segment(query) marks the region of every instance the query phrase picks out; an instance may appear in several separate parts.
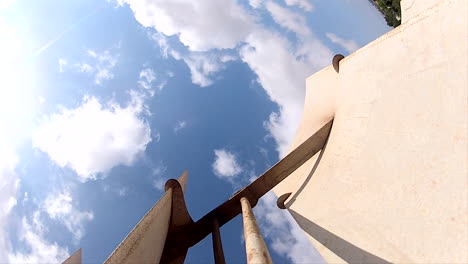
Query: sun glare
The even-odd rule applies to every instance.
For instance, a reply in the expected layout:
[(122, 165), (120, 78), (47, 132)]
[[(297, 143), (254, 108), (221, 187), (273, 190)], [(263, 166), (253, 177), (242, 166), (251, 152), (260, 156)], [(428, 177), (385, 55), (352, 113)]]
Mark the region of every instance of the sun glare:
[(4, 145), (15, 146), (29, 134), (32, 123), (38, 102), (33, 79), (34, 73), (31, 58), (28, 59), (27, 44), (11, 27), (0, 20), (0, 34), (1, 38), (0, 45), (0, 139), (0, 146)]

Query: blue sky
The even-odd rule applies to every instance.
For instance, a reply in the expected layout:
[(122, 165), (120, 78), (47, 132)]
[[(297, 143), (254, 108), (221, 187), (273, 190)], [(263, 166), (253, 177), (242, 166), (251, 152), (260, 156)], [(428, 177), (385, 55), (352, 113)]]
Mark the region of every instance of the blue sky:
[[(162, 196), (165, 181), (189, 169), (189, 178), (186, 194), (188, 208), (195, 221), (275, 163), (286, 151), (301, 117), (306, 77), (330, 64), (333, 54), (348, 54), (390, 30), (382, 17), (367, 0), (332, 0), (328, 1), (298, 0), (271, 1), (267, 0), (206, 0), (202, 1), (172, 0), (120, 0), (40, 1), (6, 0), (0, 6), (0, 263), (60, 262), (79, 248), (83, 248), (83, 262), (88, 263), (102, 262), (157, 200)], [(276, 208), (274, 195), (269, 194), (254, 208), (274, 261), (280, 263), (299, 263), (322, 262), (319, 256), (294, 222), (289, 214)], [(241, 217), (237, 217), (221, 229), (226, 259), (234, 263), (245, 262)], [(189, 250), (187, 263), (213, 262), (210, 237)]]

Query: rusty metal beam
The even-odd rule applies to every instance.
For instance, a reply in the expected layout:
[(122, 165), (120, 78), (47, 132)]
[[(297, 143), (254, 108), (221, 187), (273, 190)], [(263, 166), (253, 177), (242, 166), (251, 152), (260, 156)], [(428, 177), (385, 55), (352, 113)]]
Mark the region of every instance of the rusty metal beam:
[[(252, 208), (255, 207), (259, 199), (322, 149), (327, 141), (332, 125), (333, 119), (325, 125), (285, 157), (250, 184), (236, 193), (222, 204), (195, 222), (189, 222), (186, 224), (178, 227), (168, 234), (165, 247), (163, 254), (164, 259), (168, 260), (177, 258), (177, 252), (183, 253), (203, 239), (212, 232), (212, 223), (216, 219), (220, 227), (241, 213), (241, 206), (240, 199), (243, 197), (247, 198)], [(185, 207), (182, 211), (186, 211)], [(186, 203), (183, 203), (184, 208)]]
[(243, 219), (244, 235), (246, 251), (247, 263), (250, 264), (255, 264), (259, 263), (266, 264), (271, 264), (272, 262), (268, 249), (259, 229), (253, 212), (248, 199), (244, 197), (240, 200), (241, 203)]
[(212, 236), (213, 248), (214, 254), (215, 264), (226, 264), (222, 245), (220, 230), (219, 225), (217, 219), (214, 219), (212, 227)]
[(194, 223), (187, 209), (185, 202), (183, 188), (185, 185), (186, 179), (188, 172), (186, 171), (178, 178), (182, 181), (182, 185), (179, 180), (171, 179), (166, 182), (165, 187), (166, 192), (167, 191), (172, 188), (172, 197), (171, 214), (167, 238), (161, 258), (160, 263), (183, 264), (188, 250), (188, 247), (183, 246), (181, 247), (174, 247), (167, 243), (172, 237), (177, 236), (180, 230)]

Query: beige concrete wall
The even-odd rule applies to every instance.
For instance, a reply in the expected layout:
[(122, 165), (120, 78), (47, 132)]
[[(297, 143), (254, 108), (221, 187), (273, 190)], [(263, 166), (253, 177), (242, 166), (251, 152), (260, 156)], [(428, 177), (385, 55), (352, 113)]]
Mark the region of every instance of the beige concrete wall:
[(72, 255), (63, 262), (63, 264), (81, 264), (82, 262), (82, 249), (80, 248)]
[[(104, 263), (107, 264), (131, 264), (136, 263), (155, 264), (160, 262), (167, 236), (171, 219), (172, 204), (173, 188), (169, 188), (162, 197), (146, 214), (121, 243), (116, 248)], [(185, 191), (188, 175), (188, 171), (184, 171), (177, 180), (181, 186), (183, 192)]]
[(402, 19), (402, 23), (404, 23), (423, 12), (430, 9), (443, 0), (401, 0), (400, 4), (401, 4)]
[(307, 79), (307, 92), (303, 120), (291, 149), (298, 145), (333, 117), (335, 119), (328, 144), (317, 166), (313, 168), (317, 155), (274, 189), (277, 195), (294, 192), (286, 204), (294, 217), (328, 262), (381, 263), (389, 262), (408, 263), (468, 263), (468, 145), (467, 141), (468, 89), (468, 41), (467, 0), (440, 2), (341, 61), (339, 74), (330, 66)]
[(108, 264), (139, 263), (159, 263), (164, 246), (168, 230), (171, 213), (172, 195), (172, 189), (168, 189), (163, 196), (148, 212), (114, 251), (104, 263)]

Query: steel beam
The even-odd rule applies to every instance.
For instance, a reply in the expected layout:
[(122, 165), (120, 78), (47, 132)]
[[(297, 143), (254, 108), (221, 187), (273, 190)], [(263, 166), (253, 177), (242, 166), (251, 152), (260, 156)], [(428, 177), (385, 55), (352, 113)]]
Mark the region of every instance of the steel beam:
[(264, 240), (261, 234), (258, 226), (253, 212), (248, 199), (244, 197), (240, 199), (242, 209), (243, 221), (245, 244), (246, 250), (247, 264), (271, 264), (272, 262), (268, 249)]
[[(173, 214), (177, 214), (178, 208), (182, 209), (185, 225), (173, 218), (170, 219), (177, 224), (177, 228), (171, 229), (167, 237), (162, 259), (167, 260), (167, 264), (172, 260), (178, 259), (180, 254), (185, 257), (187, 250), (212, 233), (213, 223), (215, 219), (219, 223), (219, 228), (242, 212), (240, 199), (244, 197), (247, 198), (252, 208), (256, 205), (259, 199), (322, 149), (327, 141), (332, 125), (333, 119), (325, 125), (285, 157), (247, 186), (239, 191), (230, 198), (197, 221), (192, 223), (190, 216), (185, 214), (186, 210), (185, 203), (179, 200), (184, 197), (182, 191), (177, 192), (179, 195), (175, 207), (173, 203)], [(172, 182), (171, 187), (176, 184)]]
[(226, 264), (222, 245), (220, 230), (219, 225), (217, 219), (214, 219), (212, 227), (212, 236), (213, 248), (214, 254), (215, 264)]

